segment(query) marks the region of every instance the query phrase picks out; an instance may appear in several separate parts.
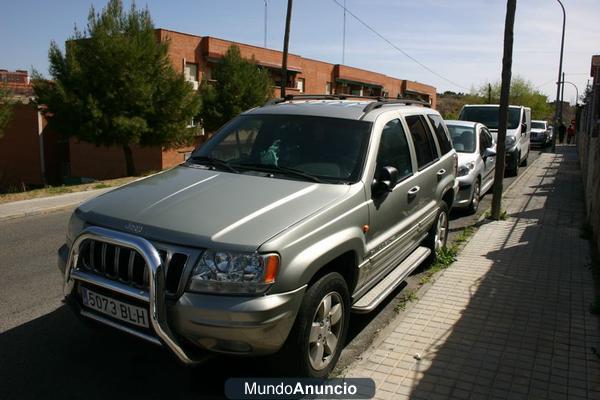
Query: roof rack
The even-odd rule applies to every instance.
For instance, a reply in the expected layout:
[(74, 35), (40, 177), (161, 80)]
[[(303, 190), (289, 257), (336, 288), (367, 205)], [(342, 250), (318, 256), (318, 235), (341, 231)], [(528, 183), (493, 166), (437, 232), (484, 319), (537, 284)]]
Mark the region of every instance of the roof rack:
[(411, 105), (421, 105), (425, 107), (431, 107), (430, 103), (420, 100), (400, 98), (390, 98), (379, 96), (365, 96), (345, 94), (299, 94), (297, 95), (291, 94), (286, 96), (283, 98), (277, 98), (267, 101), (263, 106), (275, 105), (286, 101), (299, 100), (339, 100), (358, 99), (373, 100), (371, 103), (367, 104), (363, 111), (364, 115), (375, 109), (381, 108), (386, 105), (400, 104)]
[(382, 100), (375, 101), (368, 104), (363, 110), (364, 114), (366, 114), (375, 109), (377, 109), (387, 105), (401, 104), (408, 105), (419, 105), (430, 108), (431, 104), (427, 102), (421, 100), (407, 99), (402, 98), (394, 99), (383, 98)]
[(365, 96), (345, 94), (290, 94), (282, 98), (278, 98), (272, 99), (268, 101), (264, 104), (265, 106), (278, 104), (286, 101), (299, 100), (339, 100), (358, 99), (362, 99), (380, 101), (385, 101), (386, 98), (381, 96)]

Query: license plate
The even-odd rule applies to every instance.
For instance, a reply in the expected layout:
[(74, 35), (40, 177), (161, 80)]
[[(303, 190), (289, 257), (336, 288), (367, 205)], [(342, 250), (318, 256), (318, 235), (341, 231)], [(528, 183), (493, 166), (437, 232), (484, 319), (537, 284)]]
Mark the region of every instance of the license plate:
[(119, 301), (95, 292), (84, 287), (82, 287), (82, 296), (83, 304), (87, 307), (122, 321), (138, 326), (148, 328), (149, 326), (148, 312), (145, 308), (136, 306), (123, 302)]

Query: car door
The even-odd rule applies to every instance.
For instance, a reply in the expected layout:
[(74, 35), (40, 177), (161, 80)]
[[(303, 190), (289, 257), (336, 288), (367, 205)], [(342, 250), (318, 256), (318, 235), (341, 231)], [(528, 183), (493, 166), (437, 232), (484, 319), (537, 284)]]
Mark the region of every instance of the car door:
[(448, 173), (449, 168), (445, 168), (437, 162), (440, 158), (436, 141), (425, 116), (421, 114), (415, 114), (405, 116), (406, 123), (409, 131), (416, 157), (417, 165), (417, 171), (415, 175), (414, 184), (410, 190), (413, 194), (417, 203), (416, 210), (414, 217), (414, 223), (418, 224), (417, 241), (421, 239), (427, 232), (433, 219), (435, 218), (438, 208), (438, 201), (441, 194), (438, 193), (439, 183), (441, 178)]
[(418, 206), (418, 199), (408, 193), (415, 184), (414, 156), (411, 151), (408, 135), (399, 115), (398, 114), (384, 123), (381, 133), (377, 153), (376, 164), (372, 180), (378, 179), (382, 167), (392, 166), (398, 170), (398, 179), (391, 191), (379, 195), (371, 194), (371, 200), (369, 204), (369, 229), (366, 233), (367, 253), (370, 262), (368, 266), (361, 268), (359, 282), (365, 282), (367, 287), (370, 282), (375, 282), (390, 269), (398, 265), (405, 255), (403, 250), (409, 248), (415, 239), (416, 230), (413, 225), (414, 215)]

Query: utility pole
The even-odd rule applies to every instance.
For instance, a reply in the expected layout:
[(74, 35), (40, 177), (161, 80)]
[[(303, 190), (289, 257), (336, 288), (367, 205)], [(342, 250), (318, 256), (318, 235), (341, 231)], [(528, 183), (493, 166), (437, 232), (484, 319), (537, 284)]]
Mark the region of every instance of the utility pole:
[(491, 83), (488, 83), (488, 104), (491, 104)]
[(496, 161), (495, 178), (493, 190), (492, 207), (492, 219), (499, 220), (501, 213), (501, 202), (503, 191), (503, 179), (505, 167), (505, 150), (509, 95), (511, 79), (512, 59), (514, 33), (513, 35), (516, 6), (516, 0), (507, 0), (507, 9), (505, 22), (504, 39), (504, 45), (502, 67), (502, 76), (499, 111), (499, 122), (497, 138), (498, 139)]
[(346, 0), (344, 0), (343, 7), (343, 32), (342, 61), (342, 65), (345, 65), (345, 51), (346, 31)]
[(288, 52), (289, 36), (291, 16), (292, 10), (293, 0), (288, 0), (286, 18), (285, 32), (284, 39), (283, 55), (281, 77), (281, 97), (285, 99), (285, 90), (287, 83), (287, 64)]
[(564, 7), (561, 0), (557, 0), (561, 7), (563, 15), (562, 31), (561, 46), (560, 55), (558, 76), (557, 85), (556, 104), (555, 113), (555, 125), (554, 129), (555, 133), (552, 140), (552, 152), (556, 152), (556, 139), (559, 126), (559, 113), (562, 114), (562, 105), (559, 104), (560, 96), (561, 83), (560, 83), (562, 72), (564, 41), (565, 34), (566, 14)]
[(562, 75), (561, 88), (561, 93), (559, 113), (559, 121), (562, 125), (563, 121), (564, 95), (564, 88), (565, 74), (563, 71)]
[(267, 0), (264, 0), (264, 48), (267, 48)]

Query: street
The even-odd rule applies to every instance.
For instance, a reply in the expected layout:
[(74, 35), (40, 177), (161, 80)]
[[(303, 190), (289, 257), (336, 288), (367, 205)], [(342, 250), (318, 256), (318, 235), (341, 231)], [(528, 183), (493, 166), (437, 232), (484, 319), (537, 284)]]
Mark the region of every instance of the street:
[[(0, 223), (0, 235), (3, 239), (0, 245), (0, 271), (3, 277), (3, 286), (0, 296), (0, 399), (74, 398), (102, 399), (125, 395), (131, 398), (194, 398), (216, 396), (222, 393), (224, 379), (235, 376), (270, 376), (278, 373), (268, 367), (268, 360), (221, 357), (211, 357), (205, 363), (194, 368), (183, 367), (167, 351), (112, 330), (91, 328), (81, 323), (62, 302), (62, 278), (56, 266), (56, 250), (63, 243), (71, 208), (51, 214), (13, 219)], [(391, 297), (372, 314), (352, 316), (348, 342), (336, 370), (340, 371), (358, 356), (369, 346), (375, 334), (395, 316), (396, 298)], [(452, 213), (450, 229), (453, 235), (459, 234), (463, 227), (473, 225), (477, 219), (490, 205), (491, 193), (483, 198), (477, 215), (466, 215), (462, 212)], [(420, 277), (416, 274), (409, 278), (404, 287), (415, 287)], [(530, 165), (539, 155), (539, 151), (532, 150), (529, 157)], [(504, 178), (505, 190), (515, 178)], [(395, 297), (402, 296), (403, 287), (395, 291)]]

